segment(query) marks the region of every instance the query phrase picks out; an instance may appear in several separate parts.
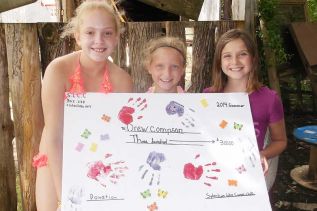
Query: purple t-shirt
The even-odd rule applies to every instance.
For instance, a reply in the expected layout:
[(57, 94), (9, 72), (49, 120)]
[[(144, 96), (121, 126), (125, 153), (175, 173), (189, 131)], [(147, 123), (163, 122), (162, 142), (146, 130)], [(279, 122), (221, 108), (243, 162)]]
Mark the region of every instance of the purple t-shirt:
[[(265, 134), (270, 123), (274, 123), (283, 119), (284, 117), (283, 105), (277, 93), (267, 87), (263, 86), (260, 89), (249, 94), (249, 98), (252, 116), (253, 118), (254, 126), (257, 139), (258, 145), (259, 150), (263, 150)], [(212, 91), (209, 87), (203, 90), (204, 93), (211, 93)]]

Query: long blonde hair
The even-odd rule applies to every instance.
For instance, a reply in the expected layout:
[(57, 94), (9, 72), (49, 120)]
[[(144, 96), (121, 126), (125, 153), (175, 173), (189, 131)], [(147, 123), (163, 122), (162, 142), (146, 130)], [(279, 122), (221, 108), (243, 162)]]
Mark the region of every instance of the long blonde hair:
[(213, 91), (218, 92), (222, 92), (227, 82), (228, 78), (223, 72), (221, 66), (221, 58), (222, 51), (227, 44), (232, 41), (238, 39), (242, 40), (246, 46), (248, 51), (251, 55), (253, 59), (252, 68), (249, 75), (249, 79), (247, 84), (246, 91), (249, 92), (257, 90), (262, 86), (258, 79), (258, 75), (257, 71), (259, 64), (259, 60), (257, 48), (253, 40), (249, 34), (242, 30), (236, 29), (231, 29), (222, 35), (219, 39), (217, 43), (214, 55), (212, 70), (212, 83)]
[(77, 32), (79, 32), (80, 27), (82, 23), (82, 19), (85, 13), (92, 10), (101, 10), (111, 15), (115, 24), (115, 29), (117, 33), (120, 33), (121, 29), (121, 24), (120, 20), (112, 6), (112, 5), (107, 3), (107, 1), (86, 1), (81, 4), (81, 5), (77, 7), (75, 11), (75, 15), (70, 21), (64, 28), (63, 32), (61, 35), (62, 38), (68, 36), (72, 36)]

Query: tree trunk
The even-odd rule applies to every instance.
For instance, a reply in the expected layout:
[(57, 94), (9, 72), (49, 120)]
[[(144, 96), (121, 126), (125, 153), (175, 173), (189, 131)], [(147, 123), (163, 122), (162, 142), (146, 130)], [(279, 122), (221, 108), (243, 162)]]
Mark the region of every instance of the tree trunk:
[(38, 38), (37, 33), (37, 28), (36, 24), (11, 24), (6, 26), (6, 40), (8, 56), (8, 65), (11, 95), (12, 99), (14, 115), (15, 137), (16, 137), (18, 161), (19, 166), (23, 211), (36, 211), (35, 198), (35, 168), (32, 167), (32, 158), (38, 151), (38, 147), (43, 127), (43, 118), (40, 93), (41, 81)]
[[(128, 66), (127, 60), (127, 52), (126, 52), (128, 45), (127, 31), (126, 30), (120, 34), (120, 40), (118, 46), (118, 65), (125, 70), (130, 74), (131, 74), (131, 71)], [(125, 26), (127, 26), (127, 23), (125, 23)]]
[(0, 210), (13, 211), (17, 210), (16, 180), (15, 167), (14, 162), (12, 141), (14, 132), (13, 123), (10, 116), (9, 95), (9, 88), (8, 71), (6, 51), (5, 38), (4, 25), (0, 24), (0, 84), (0, 135), (1, 139), (0, 144), (0, 185), (1, 189), (0, 194)]
[[(130, 74), (131, 74), (130, 70), (127, 64), (127, 57), (126, 53), (128, 39), (127, 36), (127, 31), (125, 30), (120, 34), (120, 38), (116, 49), (112, 54), (113, 62), (119, 66)], [(122, 28), (126, 28), (127, 24), (128, 23), (124, 23)]]
[(54, 59), (60, 56), (70, 53), (75, 50), (75, 40), (72, 38), (67, 38), (61, 39), (60, 36), (62, 29), (65, 24), (61, 23), (62, 24), (56, 23), (46, 23), (42, 24), (37, 24), (38, 28), (39, 40), (41, 56), (41, 65), (43, 73), (44, 75), (44, 72), (48, 64)]
[[(189, 90), (191, 92), (200, 92), (211, 84), (211, 71), (213, 58), (215, 34), (215, 27), (212, 22), (196, 22), (194, 29), (194, 37), (193, 44), (192, 67), (191, 86)], [(205, 41), (207, 37), (208, 41)]]
[[(180, 22), (166, 22), (166, 35), (168, 36), (172, 36), (177, 37), (183, 40), (183, 41), (186, 45), (185, 29), (185, 27), (184, 23)], [(185, 73), (181, 79), (179, 83), (179, 85), (183, 88), (185, 88)], [(188, 56), (187, 57), (188, 59)]]
[(277, 72), (276, 62), (274, 52), (268, 46), (268, 37), (266, 29), (263, 21), (260, 21), (261, 29), (263, 33), (263, 42), (264, 49), (265, 59), (267, 66), (268, 75), (269, 83), (270, 87), (274, 90), (280, 95), (281, 95), (279, 80)]
[(144, 92), (152, 85), (152, 80), (150, 76), (145, 69), (142, 63), (143, 59), (142, 56), (142, 52), (145, 46), (150, 39), (157, 37), (162, 35), (162, 26), (161, 22), (150, 22), (152, 23), (144, 22), (137, 22), (139, 23), (129, 22), (128, 25), (128, 34), (129, 42), (128, 40), (129, 50), (129, 55), (131, 70), (131, 75), (133, 80), (134, 86), (134, 92)]
[(217, 42), (220, 36), (224, 33), (231, 29), (238, 28), (242, 28), (244, 27), (243, 22), (238, 22), (234, 21), (236, 22), (228, 21), (221, 21), (217, 23), (218, 30), (217, 33), (216, 38), (216, 42)]

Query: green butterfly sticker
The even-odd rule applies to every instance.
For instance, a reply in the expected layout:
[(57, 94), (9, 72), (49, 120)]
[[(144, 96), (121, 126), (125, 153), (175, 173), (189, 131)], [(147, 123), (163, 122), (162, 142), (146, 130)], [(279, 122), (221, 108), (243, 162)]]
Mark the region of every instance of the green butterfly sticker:
[(151, 194), (149, 189), (145, 190), (145, 191), (140, 193), (141, 195), (144, 199), (152, 196), (151, 195)]
[(234, 123), (234, 129), (241, 131), (241, 130), (243, 126), (243, 124), (239, 124), (235, 122)]
[(84, 139), (88, 139), (88, 138), (91, 134), (91, 132), (87, 129), (85, 129), (83, 133), (82, 132), (81, 137), (86, 138)]

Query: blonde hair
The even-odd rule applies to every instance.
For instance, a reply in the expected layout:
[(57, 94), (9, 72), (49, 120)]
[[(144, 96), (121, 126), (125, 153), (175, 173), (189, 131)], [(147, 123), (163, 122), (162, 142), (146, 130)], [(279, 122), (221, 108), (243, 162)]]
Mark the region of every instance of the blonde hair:
[(108, 1), (86, 1), (81, 4), (81, 5), (77, 7), (75, 11), (75, 15), (70, 21), (64, 28), (64, 30), (61, 36), (63, 38), (67, 36), (72, 36), (77, 32), (79, 32), (80, 27), (82, 23), (83, 15), (89, 11), (96, 10), (101, 10), (111, 15), (115, 24), (115, 29), (117, 33), (120, 33), (121, 28), (121, 24), (116, 12), (111, 5), (106, 2)]
[(256, 45), (250, 35), (245, 32), (245, 31), (237, 29), (231, 29), (222, 35), (219, 39), (217, 43), (214, 55), (212, 71), (212, 86), (215, 92), (222, 92), (227, 82), (228, 78), (223, 72), (221, 66), (221, 54), (225, 46), (230, 42), (237, 39), (241, 39), (244, 43), (248, 51), (251, 55), (253, 59), (252, 68), (250, 72), (246, 90), (248, 92), (254, 91), (259, 89), (262, 85), (258, 79), (258, 75), (257, 71), (259, 64), (259, 59)]
[(164, 47), (168, 47), (172, 48), (176, 50), (182, 55), (183, 59), (183, 65), (186, 66), (186, 52), (187, 52), (185, 43), (184, 42), (184, 41), (179, 38), (166, 36), (167, 37), (163, 37), (155, 38), (149, 41), (148, 45), (145, 48), (143, 52), (143, 57), (144, 59), (143, 64), (146, 68), (147, 67), (150, 65), (152, 58), (152, 53), (159, 48)]

